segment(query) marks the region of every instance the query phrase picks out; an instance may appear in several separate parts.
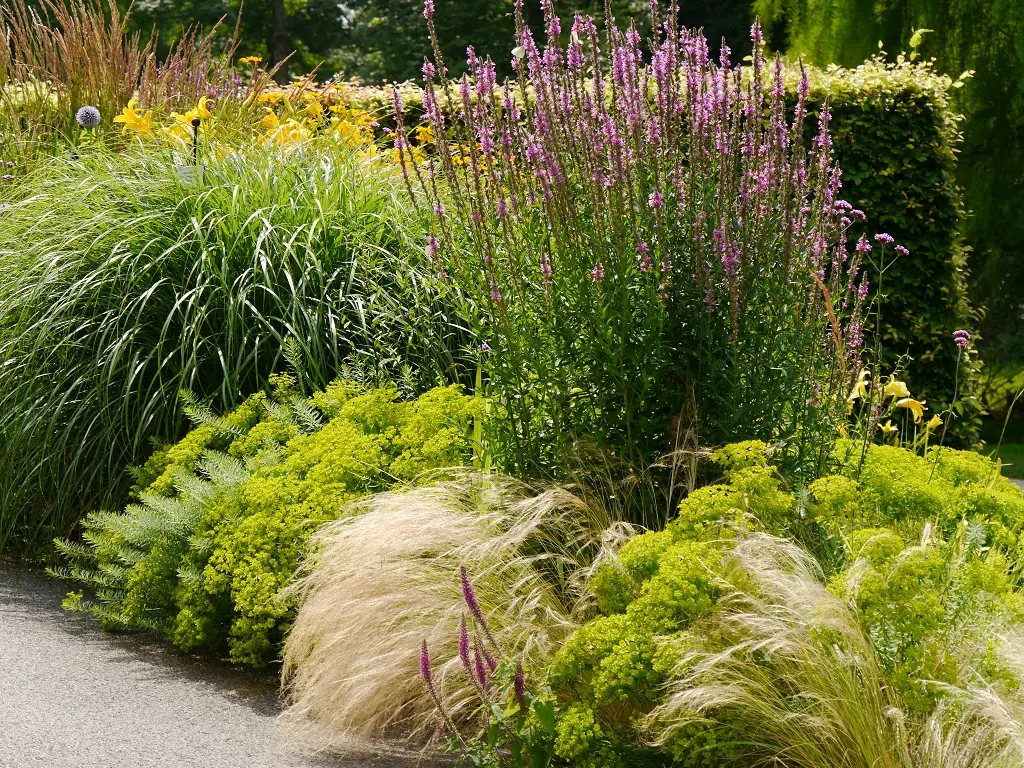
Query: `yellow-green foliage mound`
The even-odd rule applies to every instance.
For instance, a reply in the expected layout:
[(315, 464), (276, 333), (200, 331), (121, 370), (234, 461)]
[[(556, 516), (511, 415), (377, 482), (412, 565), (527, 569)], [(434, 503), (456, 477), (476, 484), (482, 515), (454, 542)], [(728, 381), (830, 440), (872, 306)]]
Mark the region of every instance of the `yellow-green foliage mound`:
[[(836, 449), (836, 472), (797, 492), (784, 486), (763, 443), (731, 445), (713, 456), (724, 471), (724, 482), (699, 489), (682, 502), (677, 518), (662, 531), (638, 535), (597, 566), (591, 581), (600, 615), (583, 626), (564, 646), (549, 669), (549, 679), (559, 696), (560, 712), (556, 750), (563, 759), (587, 766), (652, 765), (720, 766), (750, 764), (759, 747), (745, 741), (742, 708), (709, 706), (683, 724), (648, 720), (649, 713), (665, 701), (666, 685), (687, 675), (687, 664), (698, 658), (711, 665), (724, 663), (722, 615), (738, 593), (744, 593), (744, 621), (757, 614), (761, 587), (730, 566), (736, 541), (766, 534), (794, 539), (812, 554), (831, 594), (847, 606), (869, 643), (875, 667), (885, 676), (881, 686), (912, 723), (933, 713), (952, 687), (986, 684), (1017, 686), (1015, 675), (1002, 660), (999, 637), (1024, 622), (1024, 599), (1013, 564), (1019, 559), (1024, 523), (1024, 495), (980, 455), (945, 449), (923, 457), (902, 449), (842, 442)], [(827, 631), (806, 632), (805, 642), (828, 642)], [(766, 661), (774, 652), (770, 638), (754, 655)], [(660, 749), (645, 746), (661, 735)]]
[(118, 513), (104, 512), (88, 517), (82, 542), (58, 542), (71, 565), (58, 574), (84, 583), (95, 592), (95, 601), (72, 593), (67, 605), (93, 613), (110, 626), (143, 628), (158, 632), (183, 649), (228, 649), (233, 660), (257, 665), (273, 658), (294, 614), (293, 601), (278, 595), (293, 575), (309, 535), (323, 523), (336, 518), (347, 501), (410, 481), (426, 470), (463, 465), (471, 456), (471, 426), (480, 404), (454, 387), (432, 389), (415, 400), (403, 401), (394, 387), (364, 388), (344, 381), (306, 398), (297, 393), (290, 378), (277, 377), (272, 395), (257, 393), (228, 415), (220, 418), (193, 404), (191, 415), (198, 425), (181, 442), (155, 453), (138, 474), (137, 503)]

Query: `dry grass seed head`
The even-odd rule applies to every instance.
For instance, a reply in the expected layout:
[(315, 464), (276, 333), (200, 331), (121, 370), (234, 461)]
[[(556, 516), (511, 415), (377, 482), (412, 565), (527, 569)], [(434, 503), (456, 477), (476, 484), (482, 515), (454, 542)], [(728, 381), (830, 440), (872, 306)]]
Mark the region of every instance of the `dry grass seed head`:
[(358, 502), (313, 538), (310, 557), (295, 588), (301, 605), (285, 649), (285, 686), (291, 702), (287, 715), (290, 722), (318, 722), (323, 737), (340, 747), (396, 729), (427, 737), (436, 723), (436, 711), (420, 677), (417, 653), (424, 638), (430, 646), (437, 688), (454, 718), (465, 721), (472, 713), (476, 692), (458, 660), (457, 637), (464, 606), (458, 568), (465, 565), (497, 642), (508, 656), (521, 654), (528, 668), (545, 660), (578, 625), (573, 613), (582, 596), (583, 572), (598, 550), (606, 520), (564, 489), (552, 488), (540, 493), (510, 478), (470, 473), (432, 486), (379, 494)]

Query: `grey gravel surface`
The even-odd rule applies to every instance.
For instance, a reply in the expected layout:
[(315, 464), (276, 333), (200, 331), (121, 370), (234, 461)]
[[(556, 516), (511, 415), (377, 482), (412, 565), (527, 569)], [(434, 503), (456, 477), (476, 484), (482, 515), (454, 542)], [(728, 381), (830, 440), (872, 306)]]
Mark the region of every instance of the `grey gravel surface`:
[(1012, 481), (1024, 490), (1024, 479), (1011, 478)]
[(232, 667), (219, 661), (182, 654), (137, 634), (105, 633), (91, 617), (64, 613), (59, 606), (67, 586), (39, 572), (0, 563), (0, 768), (166, 768), (396, 768), (414, 763), (381, 758), (360, 760), (312, 759), (289, 751), (279, 744), (277, 688), (274, 676)]

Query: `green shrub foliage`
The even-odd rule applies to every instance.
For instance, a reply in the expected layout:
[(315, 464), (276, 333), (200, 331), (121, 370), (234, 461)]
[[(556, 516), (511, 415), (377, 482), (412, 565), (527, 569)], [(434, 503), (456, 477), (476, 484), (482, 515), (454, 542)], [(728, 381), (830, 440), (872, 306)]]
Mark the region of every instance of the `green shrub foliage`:
[(943, 690), (932, 681), (961, 684), (979, 674), (989, 681), (1013, 679), (985, 639), (1024, 616), (1013, 564), (1018, 561), (1024, 526), (1024, 493), (1000, 476), (994, 464), (976, 453), (934, 449), (925, 457), (890, 446), (870, 446), (861, 461), (861, 444), (845, 441), (837, 446), (838, 471), (795, 493), (789, 490), (771, 463), (767, 446), (756, 441), (728, 446), (713, 455), (724, 474), (723, 482), (698, 489), (681, 503), (678, 515), (664, 530), (637, 535), (596, 566), (590, 582), (599, 613), (564, 645), (549, 671), (549, 680), (559, 697), (560, 713), (556, 746), (559, 757), (585, 766), (654, 765), (716, 766), (743, 764), (743, 729), (724, 715), (684, 726), (658, 752), (639, 745), (649, 742), (644, 718), (664, 698), (664, 684), (684, 670), (688, 652), (714, 650), (715, 634), (707, 630), (716, 605), (736, 588), (751, 588), (731, 581), (726, 561), (734, 537), (757, 531), (796, 538), (819, 554), (832, 591), (850, 603), (879, 657), (890, 684), (913, 714), (934, 710)]
[(67, 606), (94, 614), (110, 627), (142, 628), (157, 632), (182, 649), (228, 650), (234, 662), (259, 665), (273, 658), (294, 610), (293, 600), (280, 594), (296, 569), (308, 535), (326, 521), (336, 518), (347, 501), (415, 478), (425, 471), (464, 464), (471, 452), (471, 425), (480, 403), (453, 387), (431, 389), (414, 401), (402, 401), (394, 387), (364, 389), (350, 382), (336, 383), (306, 399), (297, 393), (289, 377), (275, 377), (273, 394), (256, 394), (223, 418), (192, 408), (198, 426), (177, 444), (156, 452), (139, 472), (138, 501), (121, 513), (100, 512), (86, 518), (83, 542), (57, 542), (70, 564), (57, 574), (83, 583), (96, 592), (94, 601), (73, 592)]

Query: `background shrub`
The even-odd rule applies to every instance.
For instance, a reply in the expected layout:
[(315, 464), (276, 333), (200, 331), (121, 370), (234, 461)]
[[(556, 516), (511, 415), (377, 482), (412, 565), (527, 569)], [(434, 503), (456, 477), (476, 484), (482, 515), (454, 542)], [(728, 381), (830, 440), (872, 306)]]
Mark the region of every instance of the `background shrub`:
[(405, 377), (414, 390), (438, 383), (451, 368), (455, 321), (443, 312), (438, 290), (422, 270), (422, 230), (415, 212), (397, 196), (392, 172), (326, 141), (278, 151), (255, 146), (209, 158), (205, 186), (178, 183), (169, 151), (151, 147), (110, 154), (98, 151), (56, 161), (24, 182), (21, 198), (0, 211), (0, 271), (8, 278), (0, 288), (0, 355), (5, 383), (0, 395), (0, 542), (37, 550), (54, 535), (66, 535), (86, 511), (123, 504), (129, 483), (124, 467), (143, 462), (153, 439), (172, 441), (181, 437), (184, 420), (176, 393), (184, 388), (226, 410), (265, 385), (267, 376), (290, 363), (306, 387), (325, 387), (347, 362), (376, 376), (384, 370)]
[[(961, 234), (966, 218), (961, 191), (956, 182), (957, 159), (961, 141), (958, 118), (950, 102), (951, 78), (935, 73), (928, 64), (887, 64), (874, 58), (853, 69), (811, 70), (811, 110), (828, 101), (837, 162), (843, 170), (843, 196), (868, 215), (863, 223), (854, 222), (851, 234), (886, 232), (911, 252), (906, 257), (889, 250), (884, 261), (891, 264), (881, 276), (873, 259), (866, 259), (874, 296), (882, 294), (881, 322), (882, 370), (893, 371), (901, 357), (905, 359), (905, 377), (910, 388), (938, 414), (953, 404), (956, 417), (948, 426), (947, 442), (964, 447), (979, 440), (981, 407), (975, 393), (980, 363), (973, 351), (964, 354), (957, 371), (958, 351), (951, 334), (955, 329), (974, 329), (977, 320), (967, 298), (967, 251)], [(878, 319), (869, 312), (865, 320), (872, 324)]]
[(306, 399), (293, 390), (294, 380), (277, 377), (274, 395), (256, 394), (224, 418), (207, 417), (181, 442), (152, 456), (142, 474), (155, 478), (139, 492), (139, 501), (122, 513), (100, 512), (87, 517), (83, 542), (59, 542), (71, 565), (57, 574), (83, 583), (96, 591), (95, 601), (72, 595), (69, 606), (96, 614), (107, 626), (146, 629), (158, 632), (183, 649), (229, 650), (233, 661), (258, 665), (272, 659), (291, 620), (295, 602), (279, 594), (292, 577), (310, 534), (323, 523), (338, 516), (348, 501), (414, 478), (424, 470), (461, 465), (471, 454), (471, 421), (480, 414), (479, 403), (453, 387), (432, 389), (414, 401), (401, 401), (395, 388), (362, 389), (352, 383), (338, 383)]

